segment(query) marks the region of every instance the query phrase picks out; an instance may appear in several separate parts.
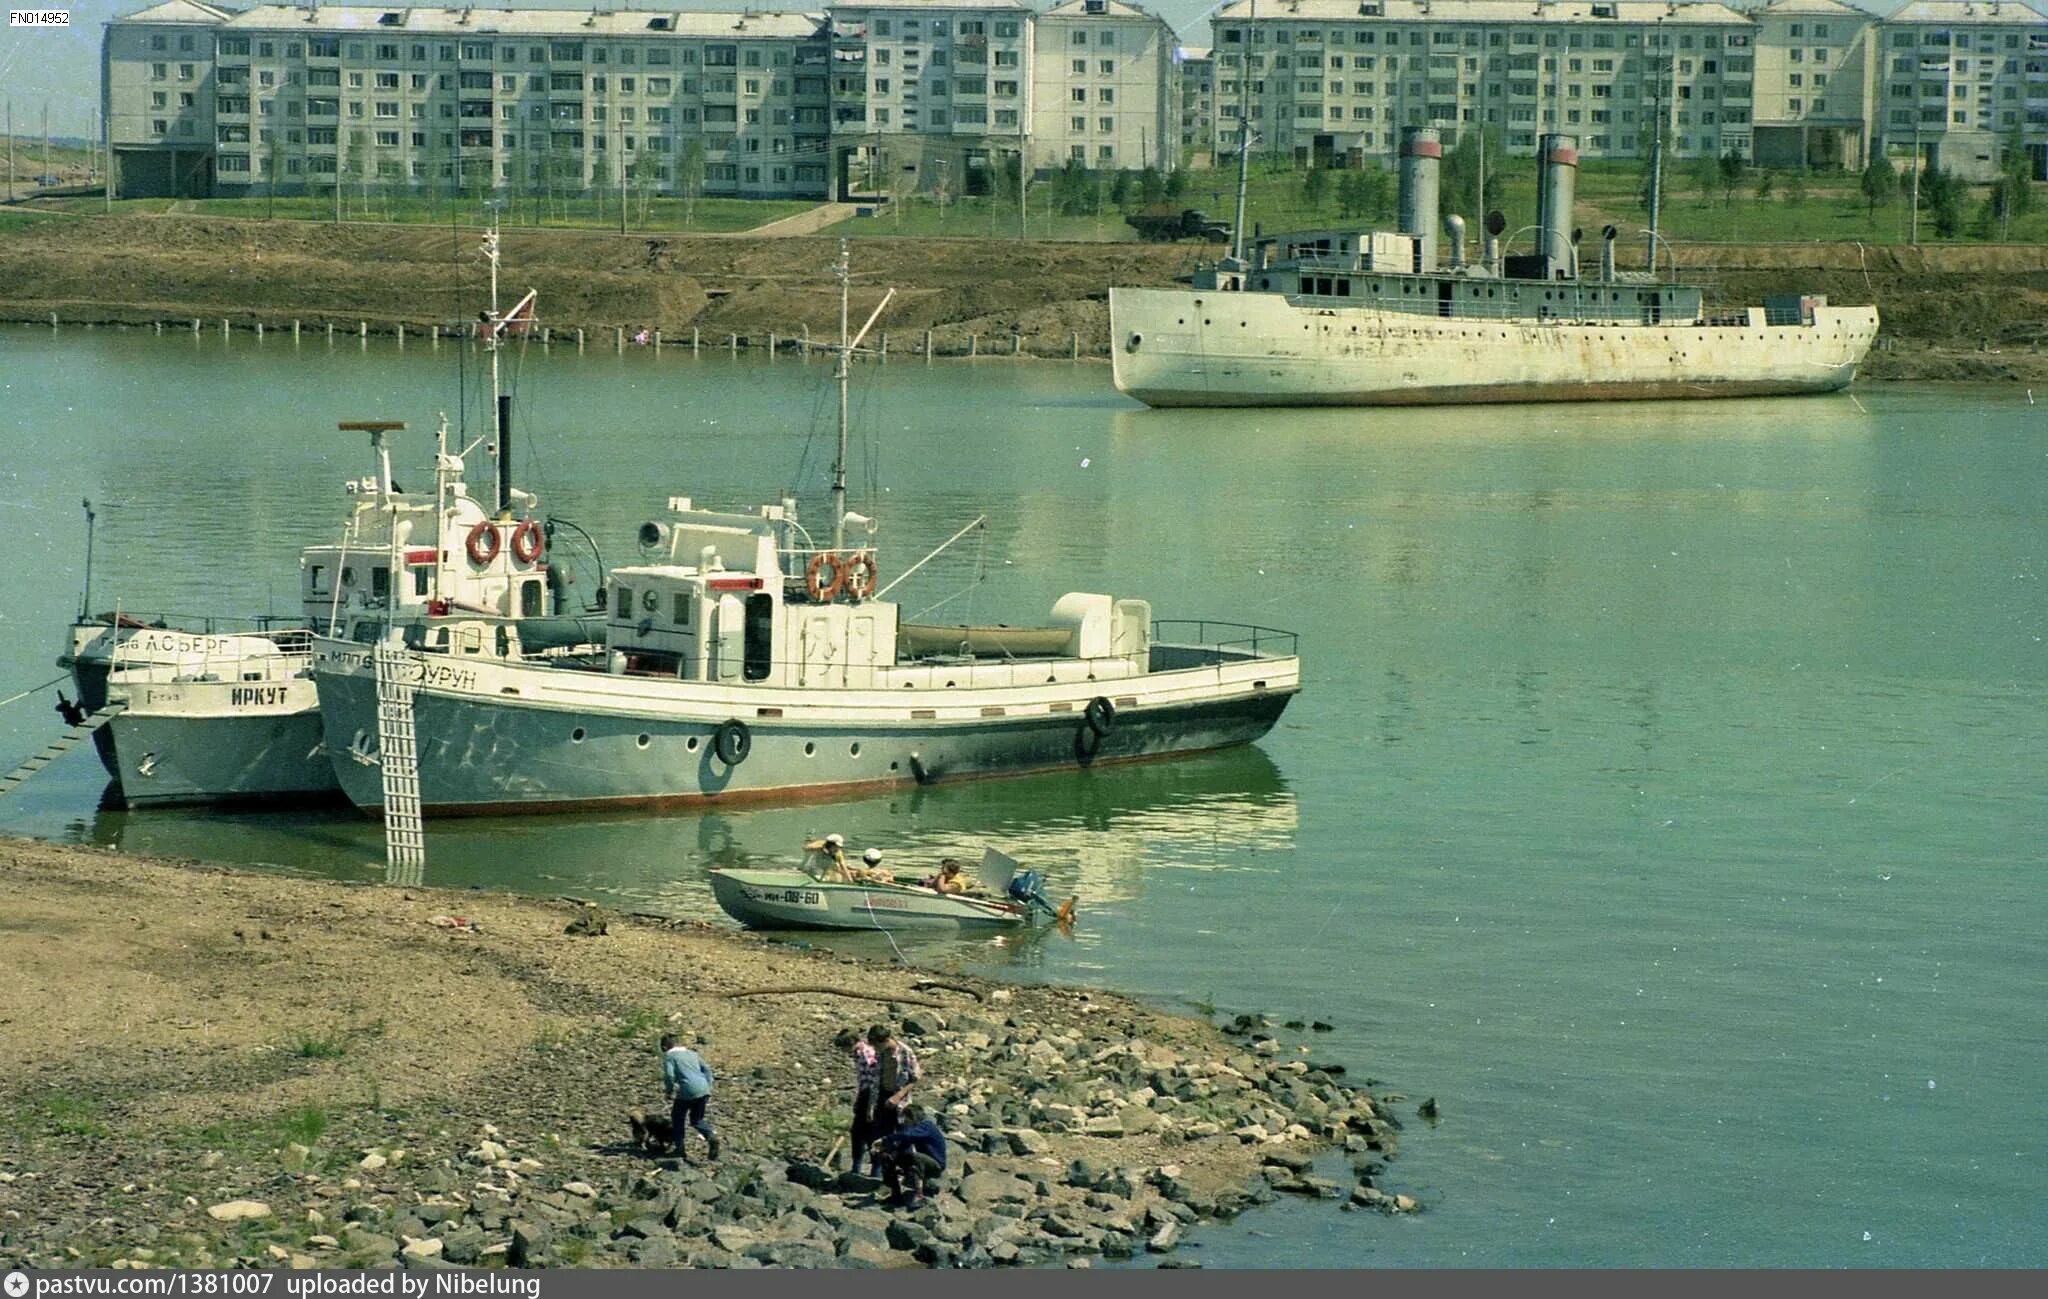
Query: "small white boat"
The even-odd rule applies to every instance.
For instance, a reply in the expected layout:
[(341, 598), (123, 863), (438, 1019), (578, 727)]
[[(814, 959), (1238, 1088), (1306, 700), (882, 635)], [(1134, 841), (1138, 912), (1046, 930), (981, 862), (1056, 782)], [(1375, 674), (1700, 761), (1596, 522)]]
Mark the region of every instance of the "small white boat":
[(1056, 910), (1043, 899), (1038, 872), (1020, 872), (1016, 861), (992, 849), (985, 853), (979, 874), (984, 892), (948, 895), (918, 884), (831, 881), (810, 860), (804, 868), (714, 868), (710, 873), (714, 897), (728, 914), (747, 927), (772, 929), (937, 930), (1021, 928), (1048, 916), (1070, 924), (1073, 903)]

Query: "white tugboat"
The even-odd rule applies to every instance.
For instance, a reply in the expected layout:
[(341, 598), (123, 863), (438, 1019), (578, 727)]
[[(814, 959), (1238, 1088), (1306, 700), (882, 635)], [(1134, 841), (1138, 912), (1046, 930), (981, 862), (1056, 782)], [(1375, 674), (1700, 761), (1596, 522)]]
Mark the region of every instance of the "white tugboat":
[(1787, 294), (1726, 313), (1709, 312), (1702, 289), (1614, 269), (1615, 227), (1606, 227), (1598, 273), (1582, 273), (1572, 213), (1577, 165), (1576, 136), (1543, 135), (1536, 253), (1503, 257), (1497, 240), (1506, 223), (1492, 213), (1485, 251), (1475, 263), (1464, 258), (1462, 218), (1445, 218), (1451, 258), (1440, 262), (1437, 230), (1439, 139), (1435, 128), (1409, 127), (1402, 133), (1400, 233), (1331, 228), (1269, 237), (1195, 274), (1189, 289), (1111, 288), (1109, 302), (1114, 382), (1120, 390), (1152, 406), (1346, 406), (1718, 397), (1825, 392), (1848, 386), (1878, 332), (1876, 307), (1831, 307), (1822, 296)]
[[(645, 563), (611, 571), (602, 655), (467, 657), (415, 650), (410, 656), (421, 810), (428, 815), (508, 813), (824, 796), (905, 784), (1164, 758), (1250, 742), (1268, 732), (1301, 684), (1292, 634), (1222, 622), (1154, 624), (1147, 602), (1085, 592), (1061, 596), (1037, 637), (989, 637), (971, 629), (908, 628), (878, 587), (878, 553), (865, 541), (849, 542), (848, 526), (875, 528), (845, 508), (847, 359), (861, 341), (841, 333), (841, 416), (829, 540), (810, 536), (789, 499), (745, 513), (699, 509), (688, 497), (671, 498), (669, 515), (640, 529)], [(367, 811), (381, 807), (380, 772), (359, 758), (376, 745), (376, 687), (367, 647), (318, 637), (314, 661), (328, 749), (349, 799)], [(846, 264), (839, 263), (844, 320)]]

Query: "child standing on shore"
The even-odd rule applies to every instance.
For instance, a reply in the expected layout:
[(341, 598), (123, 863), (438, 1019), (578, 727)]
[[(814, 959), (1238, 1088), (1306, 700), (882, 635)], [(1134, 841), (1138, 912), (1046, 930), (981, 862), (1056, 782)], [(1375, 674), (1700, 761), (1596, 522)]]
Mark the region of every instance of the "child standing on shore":
[(706, 1138), (708, 1158), (715, 1160), (719, 1156), (720, 1143), (706, 1116), (712, 1085), (712, 1070), (698, 1052), (680, 1045), (675, 1034), (664, 1034), (660, 1043), (663, 1054), (663, 1092), (672, 1099), (671, 1118), (675, 1142), (674, 1153), (679, 1157), (686, 1157), (685, 1144), (686, 1130), (693, 1128)]

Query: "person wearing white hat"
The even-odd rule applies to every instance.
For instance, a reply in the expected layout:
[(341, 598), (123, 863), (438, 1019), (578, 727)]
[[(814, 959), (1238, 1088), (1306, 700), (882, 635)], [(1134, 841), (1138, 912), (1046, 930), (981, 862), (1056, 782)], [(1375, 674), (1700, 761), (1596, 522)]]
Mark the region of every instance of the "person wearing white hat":
[(893, 873), (881, 867), (883, 854), (878, 848), (870, 847), (863, 854), (863, 867), (855, 871), (856, 877), (865, 882), (882, 883), (894, 883)]
[(854, 871), (847, 864), (844, 851), (845, 837), (838, 833), (830, 833), (820, 840), (805, 843), (806, 852), (821, 854), (827, 862), (820, 878), (833, 882), (845, 883), (855, 881)]

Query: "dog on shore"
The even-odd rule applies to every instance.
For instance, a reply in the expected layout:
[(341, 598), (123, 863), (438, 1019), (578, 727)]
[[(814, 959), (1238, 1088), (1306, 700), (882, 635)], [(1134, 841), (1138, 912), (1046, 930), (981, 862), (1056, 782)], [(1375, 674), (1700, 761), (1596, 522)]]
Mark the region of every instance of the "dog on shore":
[(665, 1115), (649, 1115), (639, 1109), (629, 1111), (628, 1121), (633, 1144), (643, 1151), (654, 1154), (665, 1154), (674, 1149), (674, 1130), (671, 1118)]

